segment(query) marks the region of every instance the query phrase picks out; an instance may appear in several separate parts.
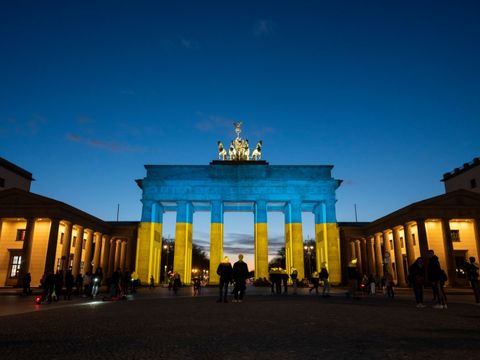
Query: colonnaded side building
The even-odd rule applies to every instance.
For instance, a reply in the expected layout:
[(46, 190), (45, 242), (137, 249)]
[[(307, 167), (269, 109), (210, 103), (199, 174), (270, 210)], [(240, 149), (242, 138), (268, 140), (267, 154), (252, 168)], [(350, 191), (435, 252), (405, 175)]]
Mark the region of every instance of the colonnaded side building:
[(30, 184), (33, 179), (31, 173), (0, 157), (0, 286), (20, 286), (23, 275), (30, 272), (33, 286), (38, 286), (44, 273), (70, 269), (75, 276), (101, 267), (107, 278), (115, 269), (132, 270), (135, 262), (135, 254), (138, 222), (107, 222), (62, 202), (30, 192)]

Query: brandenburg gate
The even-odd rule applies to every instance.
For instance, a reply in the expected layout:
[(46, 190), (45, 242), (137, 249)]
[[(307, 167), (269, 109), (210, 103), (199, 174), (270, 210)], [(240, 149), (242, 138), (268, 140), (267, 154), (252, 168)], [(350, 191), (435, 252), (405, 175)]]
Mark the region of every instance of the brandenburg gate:
[(217, 268), (223, 256), (223, 221), (225, 212), (249, 212), (254, 214), (254, 262), (255, 278), (268, 278), (268, 239), (267, 224), (269, 212), (283, 212), (285, 220), (285, 247), (287, 272), (296, 267), (301, 280), (304, 276), (304, 248), (302, 230), (302, 212), (312, 212), (315, 218), (316, 262), (317, 270), (325, 261), (330, 274), (330, 281), (335, 284), (341, 282), (341, 258), (335, 208), (335, 192), (342, 181), (331, 178), (332, 165), (270, 165), (261, 159), (262, 141), (258, 142), (250, 157), (248, 140), (240, 139), (241, 123), (234, 123), (237, 137), (231, 142), (228, 153), (219, 140), (218, 145), (219, 160), (212, 161), (209, 165), (145, 165), (147, 173), (145, 178), (137, 181), (143, 192), (142, 198), (143, 208), (138, 234), (136, 262), (136, 271), (142, 282), (147, 282), (151, 275), (158, 280), (161, 268), (162, 234), (163, 213), (167, 211), (176, 211), (176, 221), (173, 271), (180, 273), (182, 282), (189, 284), (191, 278), (193, 213), (197, 211), (211, 212), (210, 239), (210, 284), (218, 283)]

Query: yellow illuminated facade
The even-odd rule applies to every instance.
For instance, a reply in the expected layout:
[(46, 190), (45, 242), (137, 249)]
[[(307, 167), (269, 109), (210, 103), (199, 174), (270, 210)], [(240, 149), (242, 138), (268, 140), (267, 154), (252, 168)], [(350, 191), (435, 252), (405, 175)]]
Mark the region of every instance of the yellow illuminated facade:
[(467, 281), (464, 272), (465, 261), (472, 256), (478, 260), (480, 256), (480, 236), (478, 231), (480, 218), (480, 194), (465, 190), (458, 190), (413, 204), (377, 220), (371, 223), (340, 223), (342, 238), (342, 244), (345, 250), (345, 260), (358, 259), (357, 265), (363, 274), (371, 274), (382, 277), (387, 273), (391, 274), (398, 285), (407, 286), (408, 268), (418, 257), (427, 258), (427, 250), (432, 250), (439, 259), (441, 267), (445, 270), (448, 276), (448, 282), (449, 286), (465, 285)]

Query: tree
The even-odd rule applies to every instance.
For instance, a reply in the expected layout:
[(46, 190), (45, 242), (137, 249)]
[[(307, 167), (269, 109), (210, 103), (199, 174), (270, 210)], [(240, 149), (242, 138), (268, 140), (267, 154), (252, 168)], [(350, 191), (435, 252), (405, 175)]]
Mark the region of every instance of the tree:
[(280, 267), (284, 269), (285, 269), (286, 265), (286, 258), (285, 251), (285, 247), (282, 247), (282, 248), (278, 250), (276, 255), (269, 263), (269, 268), (276, 267)]

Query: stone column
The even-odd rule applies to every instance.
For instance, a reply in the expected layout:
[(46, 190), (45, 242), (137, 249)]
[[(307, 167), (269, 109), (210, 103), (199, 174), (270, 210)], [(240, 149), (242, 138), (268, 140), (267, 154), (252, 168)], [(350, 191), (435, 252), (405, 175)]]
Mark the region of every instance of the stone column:
[(126, 247), (126, 255), (125, 268), (129, 271), (131, 272), (135, 269), (132, 269), (132, 252), (133, 246), (132, 242), (133, 240), (134, 239), (130, 238), (127, 240)]
[(104, 277), (105, 279), (108, 275), (109, 266), (110, 246), (110, 236), (108, 235), (103, 235), (102, 237), (102, 241), (101, 262), (101, 266)]
[(453, 245), (451, 235), (451, 231), (449, 221), (449, 219), (441, 218), (442, 226), (443, 238), (445, 253), (445, 258), (447, 266), (446, 272), (448, 275), (448, 281), (451, 286), (455, 286), (456, 282), (456, 270), (454, 254), (453, 249)]
[(414, 248), (412, 235), (409, 224), (405, 223), (403, 227), (404, 229), (404, 235), (405, 245), (407, 257), (408, 265), (411, 266), (416, 259), (415, 254), (415, 250)]
[(115, 254), (114, 267), (114, 271), (115, 271), (120, 268), (121, 252), (122, 241), (121, 239), (117, 239), (116, 241)]
[(479, 261), (480, 257), (480, 220), (478, 219), (474, 219), (473, 222), (474, 231), (475, 237), (475, 241), (477, 253), (475, 255), (476, 261)]
[(255, 250), (254, 254), (255, 270), (255, 278), (268, 278), (269, 275), (268, 270), (268, 235), (267, 212), (267, 206), (266, 202), (262, 200), (258, 200), (255, 204), (254, 223), (254, 242)]
[[(315, 229), (316, 251), (316, 268), (318, 272), (321, 267), (322, 263), (327, 263), (328, 258), (327, 241), (327, 234), (326, 211), (326, 207), (325, 202), (320, 202), (315, 206), (313, 211), (315, 219)], [(354, 257), (354, 251), (350, 254)]]
[(108, 257), (108, 266), (107, 277), (110, 277), (116, 269), (114, 269), (115, 263), (115, 255), (116, 251), (117, 239), (113, 238), (110, 241), (110, 249)]
[(330, 282), (334, 285), (339, 285), (342, 280), (342, 269), (340, 249), (340, 241), (339, 232), (336, 219), (336, 213), (335, 206), (336, 200), (333, 198), (328, 198), (325, 202), (325, 216), (327, 236), (327, 259)]
[(416, 222), (417, 223), (418, 241), (420, 251), (420, 255), (426, 262), (427, 256), (427, 252), (429, 247), (428, 242), (426, 230), (425, 223), (424, 219), (417, 219)]
[(357, 260), (357, 266), (358, 270), (363, 272), (362, 255), (362, 254), (360, 242), (357, 238), (357, 240), (355, 240), (355, 245)]
[(80, 269), (80, 264), (82, 255), (82, 251), (84, 235), (84, 227), (77, 225), (76, 224), (77, 234), (75, 244), (73, 263), (72, 269), (72, 273), (75, 278), (78, 273), (79, 273)]
[(216, 200), (211, 202), (211, 210), (210, 243), (210, 254), (209, 277), (209, 283), (215, 285), (219, 283), (219, 277), (216, 272), (219, 265), (223, 256), (224, 222), (223, 201)]
[(375, 249), (376, 269), (376, 275), (379, 277), (383, 277), (384, 273), (383, 268), (383, 257), (381, 243), (381, 233), (376, 233), (374, 236)]
[(62, 260), (61, 269), (65, 274), (69, 266), (70, 260), (70, 250), (72, 235), (72, 225), (70, 222), (64, 221), (64, 233), (63, 238), (62, 253), (61, 262)]
[(120, 256), (120, 262), (119, 266), (122, 272), (126, 271), (125, 262), (126, 264), (126, 257), (127, 241), (123, 240), (121, 243)]
[(176, 226), (175, 239), (174, 262), (174, 271), (180, 274), (181, 281), (187, 284), (191, 283), (191, 254), (192, 238), (193, 216), (193, 207), (191, 203), (186, 201), (179, 201), (177, 204), (177, 211)]
[[(393, 276), (394, 276), (392, 263), (391, 252), (391, 246), (389, 238), (389, 233), (386, 229), (383, 233), (384, 253), (385, 251), (384, 257), (384, 261), (386, 265), (387, 272)], [(388, 254), (388, 260), (385, 256), (385, 254)]]
[(100, 264), (101, 256), (100, 258), (102, 247), (102, 233), (98, 232), (95, 232), (95, 246), (93, 260), (93, 266), (92, 273), (95, 273)]
[(21, 265), (19, 270), (17, 282), (18, 286), (22, 286), (24, 275), (30, 272), (30, 266), (31, 258), (33, 243), (33, 236), (35, 229), (35, 224), (36, 218), (26, 218), (27, 222), (26, 227), (23, 244), (22, 251)]
[(92, 268), (92, 257), (93, 237), (93, 232), (94, 231), (90, 230), (87, 232), (87, 236), (85, 250), (84, 273), (84, 274), (91, 270)]
[(357, 258), (355, 242), (355, 240), (352, 240), (348, 243), (350, 243), (350, 255), (351, 253), (350, 261)]
[[(305, 274), (304, 270), (303, 243), (301, 208), (301, 200), (290, 201), (286, 206), (285, 215), (286, 250), (286, 255), (291, 256), (291, 264), (287, 260), (287, 265), (292, 265), (285, 270), (290, 274), (292, 270), (291, 268), (296, 268), (300, 280), (304, 278)], [(287, 247), (290, 252), (290, 254), (287, 253)]]
[(396, 226), (392, 230), (393, 239), (395, 256), (395, 260), (397, 275), (397, 285), (404, 287), (407, 285), (406, 283), (404, 265), (403, 261), (403, 257), (401, 247), (401, 242), (400, 237), (399, 230)]
[(374, 242), (372, 237), (367, 237), (366, 242), (367, 247), (368, 267), (368, 276), (374, 274), (376, 270), (375, 265), (374, 244)]
[(361, 249), (362, 267), (362, 273), (368, 275), (368, 267), (367, 252), (367, 248), (366, 241), (364, 238), (360, 238), (362, 239), (359, 239)]
[(135, 266), (135, 270), (142, 283), (148, 283), (151, 275), (154, 275), (155, 281), (158, 274), (154, 274), (155, 260), (155, 251), (162, 248), (162, 241), (163, 206), (159, 203), (151, 200), (143, 199), (142, 217), (138, 232), (136, 257)]
[(57, 245), (58, 241), (58, 236), (60, 220), (52, 217), (49, 233), (47, 252), (46, 256), (44, 272), (46, 275), (50, 272), (55, 272), (56, 254)]

